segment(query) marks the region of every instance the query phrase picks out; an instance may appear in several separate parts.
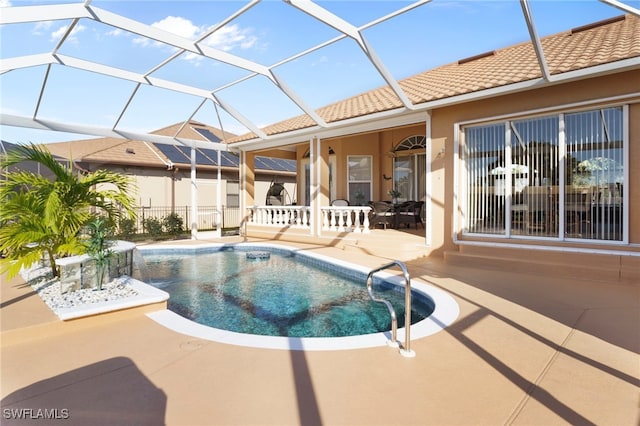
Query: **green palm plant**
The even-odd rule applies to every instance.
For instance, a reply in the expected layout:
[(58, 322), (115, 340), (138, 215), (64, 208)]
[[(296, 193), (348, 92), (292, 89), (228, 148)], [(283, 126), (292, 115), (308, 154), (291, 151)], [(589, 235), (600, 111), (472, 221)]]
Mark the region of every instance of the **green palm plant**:
[(102, 290), (103, 282), (106, 268), (108, 268), (113, 251), (110, 249), (111, 241), (109, 241), (110, 236), (113, 235), (111, 228), (105, 218), (101, 217), (96, 217), (88, 223), (86, 228), (88, 235), (86, 245), (87, 249), (87, 253), (92, 259), (94, 263), (96, 272), (96, 290)]
[[(0, 273), (6, 272), (8, 279), (16, 275), (22, 267), (27, 267), (45, 257), (49, 260), (53, 276), (59, 276), (54, 259), (66, 256), (85, 253), (86, 247), (80, 237), (80, 230), (98, 213), (105, 215), (109, 220), (114, 222), (123, 216), (135, 218), (135, 201), (130, 192), (136, 188), (128, 177), (114, 172), (103, 170), (81, 174), (74, 173), (72, 164), (60, 164), (46, 148), (31, 144), (11, 151), (0, 161), (0, 251), (4, 257), (0, 262)], [(54, 177), (50, 179), (33, 172), (22, 170), (12, 171), (8, 169), (26, 161), (35, 162), (51, 171)]]

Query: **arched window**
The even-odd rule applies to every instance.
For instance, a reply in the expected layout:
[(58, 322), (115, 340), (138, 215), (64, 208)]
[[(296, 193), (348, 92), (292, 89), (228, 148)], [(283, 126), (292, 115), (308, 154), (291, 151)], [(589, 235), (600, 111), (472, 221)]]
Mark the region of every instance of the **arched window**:
[(394, 148), (394, 152), (411, 150), (416, 149), (426, 149), (426, 136), (412, 136), (405, 139), (401, 142)]

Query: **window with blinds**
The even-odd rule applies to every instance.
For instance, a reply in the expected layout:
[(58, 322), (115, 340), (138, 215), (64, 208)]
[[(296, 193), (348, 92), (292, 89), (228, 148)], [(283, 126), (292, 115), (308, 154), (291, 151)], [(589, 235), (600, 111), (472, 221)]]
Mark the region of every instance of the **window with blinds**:
[(552, 115), (465, 127), (461, 137), (463, 153), (466, 189), (465, 233), (496, 235), (511, 237), (534, 237), (564, 239), (603, 240), (623, 241), (624, 173), (623, 107), (616, 107), (582, 112)]

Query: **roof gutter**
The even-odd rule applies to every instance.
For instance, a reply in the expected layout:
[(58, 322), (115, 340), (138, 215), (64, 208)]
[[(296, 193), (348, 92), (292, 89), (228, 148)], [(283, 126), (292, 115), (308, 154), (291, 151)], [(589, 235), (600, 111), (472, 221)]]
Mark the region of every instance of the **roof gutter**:
[(253, 139), (229, 144), (230, 150), (252, 151), (285, 146), (305, 141), (312, 137), (325, 138), (344, 136), (349, 134), (380, 130), (385, 128), (418, 123), (426, 121), (425, 113), (431, 110), (468, 102), (536, 89), (579, 80), (632, 70), (640, 68), (640, 56), (623, 60), (550, 76), (549, 80), (538, 78), (521, 82), (417, 104), (414, 111), (409, 111), (406, 107), (329, 123), (323, 128), (316, 126), (267, 137), (263, 139)]

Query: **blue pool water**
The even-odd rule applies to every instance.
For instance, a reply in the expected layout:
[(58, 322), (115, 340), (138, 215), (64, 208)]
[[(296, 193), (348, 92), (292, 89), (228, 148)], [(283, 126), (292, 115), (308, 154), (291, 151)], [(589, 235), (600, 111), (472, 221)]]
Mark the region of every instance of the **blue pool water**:
[[(370, 299), (365, 286), (366, 274), (355, 271), (340, 270), (288, 252), (272, 252), (269, 259), (248, 259), (246, 250), (235, 248), (203, 253), (175, 254), (145, 253), (146, 273), (145, 281), (169, 293), (169, 309), (195, 322), (220, 329), (248, 334), (293, 337), (328, 337), (351, 336), (389, 331), (391, 327), (390, 315), (385, 306)], [(390, 301), (396, 310), (399, 328), (404, 326), (404, 289), (384, 281), (374, 280), (375, 294)], [(434, 310), (433, 301), (424, 295), (414, 293), (412, 307), (412, 324), (429, 316)]]

